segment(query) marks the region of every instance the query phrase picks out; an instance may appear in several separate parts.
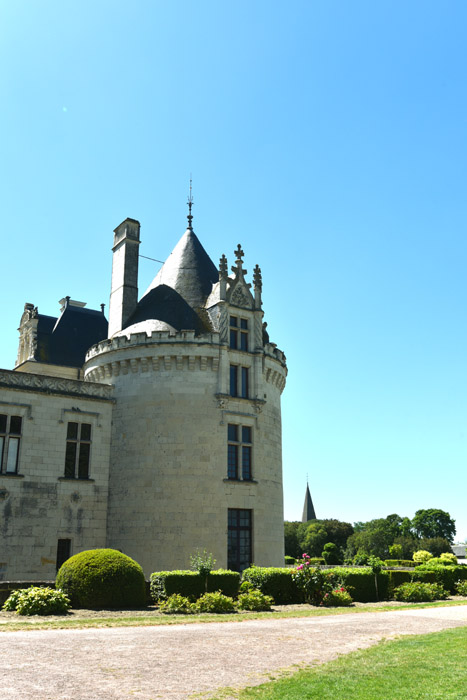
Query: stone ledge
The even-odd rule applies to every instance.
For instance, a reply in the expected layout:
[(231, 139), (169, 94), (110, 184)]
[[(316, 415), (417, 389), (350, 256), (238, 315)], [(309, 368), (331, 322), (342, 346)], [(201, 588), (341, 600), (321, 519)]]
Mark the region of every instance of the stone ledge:
[(113, 391), (113, 387), (106, 384), (89, 383), (81, 380), (68, 379), (28, 373), (17, 372), (9, 370), (0, 369), (0, 387), (21, 390), (33, 391), (43, 393), (67, 395), (75, 397), (113, 401), (112, 395)]

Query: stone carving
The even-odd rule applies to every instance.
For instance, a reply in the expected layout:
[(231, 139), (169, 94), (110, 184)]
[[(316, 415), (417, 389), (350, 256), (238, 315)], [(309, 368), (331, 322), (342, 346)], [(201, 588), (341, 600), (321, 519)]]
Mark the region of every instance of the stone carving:
[(97, 385), (91, 382), (45, 376), (7, 370), (0, 370), (0, 385), (8, 387), (21, 388), (43, 391), (54, 393), (61, 393), (94, 397), (106, 399), (111, 399), (113, 394), (113, 387), (109, 385)]
[(246, 290), (243, 285), (239, 284), (232, 293), (231, 298), (231, 303), (237, 306), (247, 308), (251, 308), (251, 302), (248, 294)]

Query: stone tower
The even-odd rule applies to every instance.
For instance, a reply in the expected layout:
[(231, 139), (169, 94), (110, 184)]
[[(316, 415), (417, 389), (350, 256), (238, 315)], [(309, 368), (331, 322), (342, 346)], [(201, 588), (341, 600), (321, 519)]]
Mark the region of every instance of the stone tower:
[(283, 514), (280, 397), (285, 385), (287, 370), (284, 354), (269, 340), (263, 322), (261, 270), (255, 266), (252, 292), (243, 267), (244, 252), (238, 244), (230, 275), (224, 254), (217, 270), (193, 230), (190, 201), (188, 228), (143, 296), (137, 301), (137, 253), (139, 242), (139, 223), (129, 218), (115, 230), (111, 301), (109, 315), (109, 338), (89, 349), (84, 367), (85, 381), (114, 384), (107, 529), (107, 546), (121, 550), (138, 561), (147, 575), (156, 570), (188, 568), (190, 555), (199, 548), (213, 553), (218, 566), (241, 570), (249, 564), (282, 566), (283, 562)]

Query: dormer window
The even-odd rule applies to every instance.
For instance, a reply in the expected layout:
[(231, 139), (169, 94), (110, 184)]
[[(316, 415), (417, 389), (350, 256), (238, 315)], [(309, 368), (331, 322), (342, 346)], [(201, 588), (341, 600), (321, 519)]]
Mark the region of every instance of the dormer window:
[(230, 348), (244, 351), (248, 351), (248, 320), (246, 319), (235, 316), (230, 316)]

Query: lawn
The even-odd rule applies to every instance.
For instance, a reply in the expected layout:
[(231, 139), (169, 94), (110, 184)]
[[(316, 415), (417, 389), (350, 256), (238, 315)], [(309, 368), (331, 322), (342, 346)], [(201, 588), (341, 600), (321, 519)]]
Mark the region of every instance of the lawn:
[(240, 700), (448, 700), (467, 699), (467, 628), (458, 628), (426, 635), (410, 636), (393, 641), (385, 641), (367, 650), (350, 653), (337, 660), (309, 670), (302, 670), (291, 676), (241, 691), (226, 690), (215, 696), (213, 700), (236, 698)]

